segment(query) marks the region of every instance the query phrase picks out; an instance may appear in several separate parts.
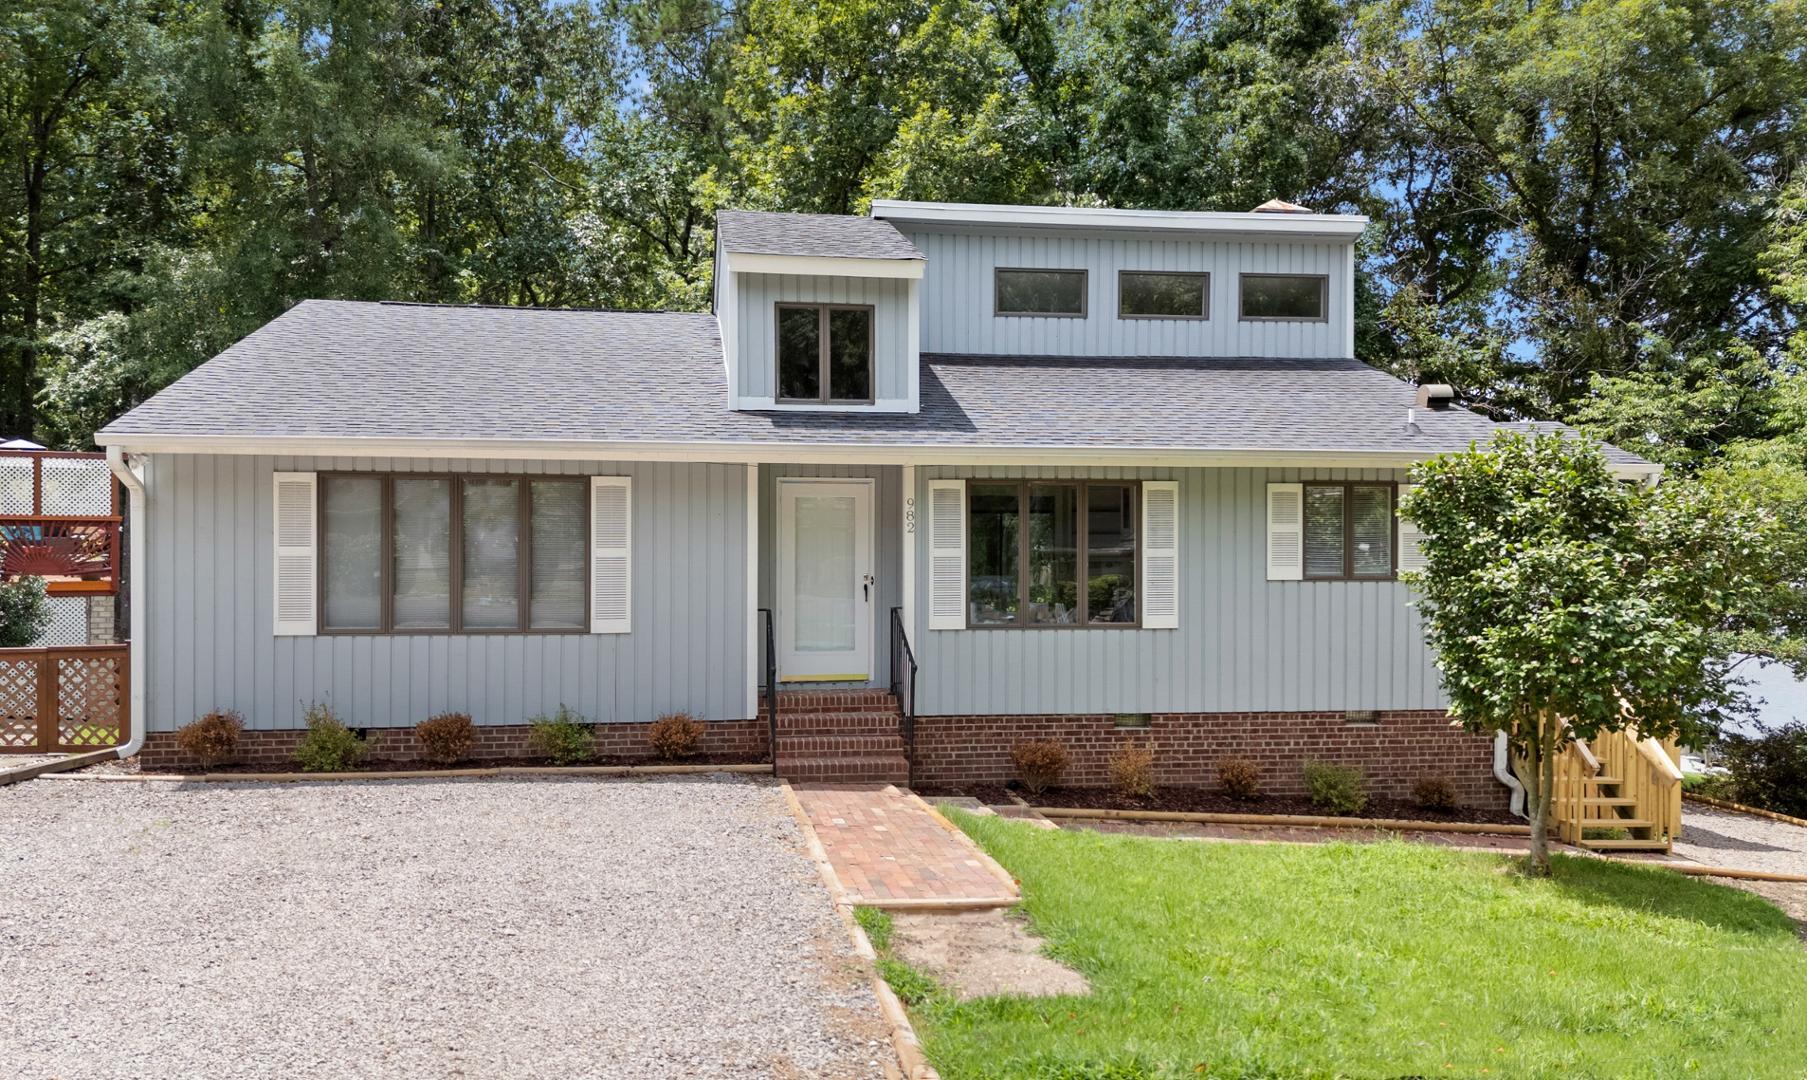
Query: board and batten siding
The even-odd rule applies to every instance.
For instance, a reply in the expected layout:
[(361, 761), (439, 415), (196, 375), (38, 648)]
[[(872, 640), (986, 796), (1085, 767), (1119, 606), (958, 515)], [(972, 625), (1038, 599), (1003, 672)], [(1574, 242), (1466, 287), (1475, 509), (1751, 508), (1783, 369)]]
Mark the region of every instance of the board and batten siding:
[[(897, 466), (851, 466), (787, 464), (768, 464), (759, 466), (759, 540), (760, 548), (758, 594), (760, 607), (777, 612), (774, 594), (779, 550), (777, 488), (780, 478), (851, 479), (873, 478), (874, 556), (876, 587), (872, 610), (872, 678), (862, 686), (889, 687), (891, 646), (890, 609), (902, 605), (902, 469)], [(762, 637), (759, 657), (763, 679), (765, 657)], [(841, 685), (816, 683), (811, 688), (826, 688)]]
[[(971, 715), (1310, 711), (1439, 708), (1445, 704), (1416, 610), (1408, 606), (1408, 589), (1398, 582), (1267, 581), (1265, 492), (1267, 483), (1307, 480), (1403, 480), (1405, 474), (1388, 470), (937, 467), (918, 468), (917, 506), (926, 507), (930, 479), (1176, 479), (1180, 486), (1179, 629), (929, 630), (923, 617), (916, 623), (919, 715)], [(929, 584), (928, 545), (918, 537), (918, 611), (926, 611)]]
[[(906, 231), (910, 239), (929, 259), (921, 287), (922, 353), (1054, 356), (1158, 356), (1350, 358), (1353, 296), (1347, 244), (1117, 238)], [(1085, 269), (1088, 273), (1087, 315), (1083, 318), (994, 315), (996, 268)], [(1125, 319), (1118, 318), (1118, 272), (1124, 270), (1210, 272), (1209, 317), (1203, 320)], [(1239, 275), (1243, 273), (1287, 273), (1328, 275), (1327, 321), (1243, 321), (1239, 319)]]
[(739, 291), (736, 320), (739, 398), (776, 398), (776, 304), (786, 303), (864, 304), (873, 306), (873, 392), (875, 401), (906, 401), (910, 393), (909, 369), (913, 359), (910, 352), (908, 281), (900, 279), (785, 275), (751, 273), (735, 275)]
[[(146, 652), (148, 731), (170, 731), (212, 709), (237, 709), (251, 729), (294, 728), (308, 701), (328, 701), (352, 727), (405, 726), (444, 711), (467, 711), (478, 724), (517, 724), (564, 703), (595, 721), (649, 722), (662, 712), (684, 710), (706, 719), (746, 719), (746, 467), (721, 464), (349, 459), (262, 456), (152, 455), (148, 467), (148, 565), (139, 589), (147, 608)], [(348, 635), (279, 638), (273, 634), (273, 481), (274, 471), (466, 472), (517, 475), (628, 475), (634, 477), (632, 631), (624, 634)]]

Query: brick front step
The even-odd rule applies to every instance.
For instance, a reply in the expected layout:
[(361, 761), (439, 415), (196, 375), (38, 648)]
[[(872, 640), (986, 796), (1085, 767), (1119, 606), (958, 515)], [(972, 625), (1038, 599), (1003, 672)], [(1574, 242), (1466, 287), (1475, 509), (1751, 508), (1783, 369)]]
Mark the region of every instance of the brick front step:
[(900, 754), (864, 754), (793, 758), (781, 755), (777, 768), (778, 774), (788, 780), (830, 783), (878, 783), (905, 784), (908, 780), (908, 767), (905, 758)]
[(865, 733), (894, 733), (898, 730), (901, 718), (898, 712), (894, 709), (887, 713), (854, 714), (832, 713), (780, 713), (777, 724), (780, 738), (790, 734), (842, 734)]
[(778, 752), (780, 760), (797, 757), (825, 757), (841, 754), (878, 753), (904, 755), (903, 739), (894, 730), (889, 733), (851, 733), (792, 735), (781, 731), (778, 740)]

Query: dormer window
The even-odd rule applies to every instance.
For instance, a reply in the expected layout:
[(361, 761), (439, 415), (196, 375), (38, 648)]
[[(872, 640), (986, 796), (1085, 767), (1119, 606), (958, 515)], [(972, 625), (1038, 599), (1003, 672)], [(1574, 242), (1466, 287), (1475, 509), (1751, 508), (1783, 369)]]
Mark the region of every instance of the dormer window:
[(856, 404), (872, 402), (873, 307), (868, 305), (808, 304), (777, 304), (776, 309), (779, 401), (791, 404)]
[(1084, 317), (1086, 313), (1087, 272), (1082, 269), (1018, 269), (998, 268), (995, 273), (995, 314), (1001, 316)]

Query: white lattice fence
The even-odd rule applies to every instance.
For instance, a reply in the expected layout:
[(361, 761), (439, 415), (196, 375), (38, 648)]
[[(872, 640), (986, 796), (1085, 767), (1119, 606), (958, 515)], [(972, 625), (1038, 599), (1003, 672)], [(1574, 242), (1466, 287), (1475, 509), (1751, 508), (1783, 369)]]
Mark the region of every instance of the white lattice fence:
[(85, 645), (89, 643), (88, 635), (87, 596), (61, 596), (48, 598), (52, 616), (48, 627), (33, 644), (37, 647), (59, 647)]

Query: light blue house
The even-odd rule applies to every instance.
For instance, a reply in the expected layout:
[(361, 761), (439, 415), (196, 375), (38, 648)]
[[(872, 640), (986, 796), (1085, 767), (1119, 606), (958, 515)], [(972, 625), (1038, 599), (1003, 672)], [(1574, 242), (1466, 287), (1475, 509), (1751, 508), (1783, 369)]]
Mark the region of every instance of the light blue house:
[[(324, 699), (399, 755), (409, 726), (438, 711), (468, 711), (507, 753), (528, 717), (565, 703), (599, 723), (605, 744), (629, 753), (654, 715), (683, 710), (709, 721), (711, 749), (760, 756), (776, 741), (778, 771), (791, 776), (952, 781), (1009, 778), (1009, 746), (1026, 737), (1061, 737), (1075, 753), (1072, 780), (1094, 782), (1123, 739), (1153, 741), (1164, 783), (1207, 783), (1222, 756), (1254, 757), (1284, 793), (1307, 757), (1362, 763), (1383, 794), (1441, 774), (1473, 801), (1500, 801), (1489, 746), (1449, 729), (1433, 665), (1398, 573), (1416, 553), (1393, 508), (1411, 463), (1488, 437), (1496, 424), (1354, 360), (1354, 245), (1365, 218), (1300, 212), (1190, 213), (876, 202), (869, 217), (723, 212), (718, 219), (712, 313), (541, 310), (313, 301), (301, 303), (101, 432), (135, 500), (134, 692), (148, 760), (175, 760), (169, 732), (206, 710), (236, 707), (271, 754), (290, 744), (303, 702)], [(1615, 469), (1639, 478), (1655, 467), (1614, 450)]]

